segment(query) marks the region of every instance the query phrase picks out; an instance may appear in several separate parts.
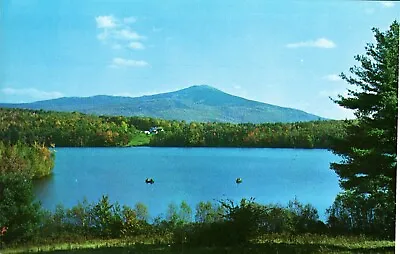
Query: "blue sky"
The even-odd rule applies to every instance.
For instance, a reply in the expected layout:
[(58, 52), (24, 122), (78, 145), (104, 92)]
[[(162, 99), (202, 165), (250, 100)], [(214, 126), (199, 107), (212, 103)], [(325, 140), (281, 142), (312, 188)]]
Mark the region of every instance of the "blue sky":
[(344, 93), (349, 86), (336, 75), (346, 71), (356, 63), (353, 56), (362, 53), (367, 42), (373, 42), (372, 26), (385, 30), (400, 14), (400, 4), (395, 2), (349, 1), (269, 1), (262, 0), (234, 1), (227, 0), (189, 1), (110, 0), (106, 1), (74, 0), (3, 0), (0, 6), (0, 102), (28, 102), (65, 96), (88, 96), (102, 94), (113, 95), (138, 96), (178, 90), (192, 85), (207, 84), (226, 92), (246, 98), (277, 105), (296, 108), (325, 117), (340, 119), (352, 117), (352, 113), (339, 107), (330, 101), (329, 97)]

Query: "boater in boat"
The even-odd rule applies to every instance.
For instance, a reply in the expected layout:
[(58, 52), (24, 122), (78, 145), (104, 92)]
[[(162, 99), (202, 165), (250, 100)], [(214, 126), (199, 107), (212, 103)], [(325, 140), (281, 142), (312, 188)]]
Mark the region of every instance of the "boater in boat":
[(238, 184), (242, 183), (242, 179), (241, 178), (237, 178), (236, 181), (237, 185)]
[(148, 184), (154, 184), (154, 180), (151, 178), (146, 178), (145, 183)]

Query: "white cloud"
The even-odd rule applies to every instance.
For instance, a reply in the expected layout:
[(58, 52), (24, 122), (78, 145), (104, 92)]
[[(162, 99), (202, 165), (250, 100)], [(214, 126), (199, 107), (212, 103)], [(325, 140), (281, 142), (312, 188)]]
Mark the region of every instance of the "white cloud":
[(116, 27), (116, 21), (114, 17), (110, 15), (111, 16), (98, 16), (95, 18), (97, 25), (98, 28), (103, 28), (107, 29), (108, 28), (112, 28)]
[[(136, 18), (132, 16), (123, 18), (116, 18), (111, 15), (108, 16), (99, 16), (95, 17), (95, 18), (99, 32), (97, 35), (97, 39), (105, 45), (109, 46), (111, 49), (118, 50), (126, 47), (131, 49), (140, 50), (145, 48), (144, 44), (140, 41), (146, 39), (146, 37), (135, 32), (130, 25), (131, 24), (136, 22)], [(143, 67), (148, 65), (148, 63), (142, 60), (136, 60), (120, 58), (114, 58), (109, 66), (109, 67), (113, 68), (126, 67)]]
[(128, 28), (120, 30), (113, 31), (116, 39), (129, 40), (140, 40), (145, 38), (145, 37), (140, 35), (137, 33), (133, 31)]
[(106, 29), (97, 35), (97, 38), (101, 41), (105, 41), (109, 39), (118, 40), (142, 40), (146, 38), (145, 36), (140, 35), (137, 33), (127, 28), (128, 29), (123, 29), (119, 30), (115, 29), (111, 30), (106, 30)]
[(123, 67), (144, 67), (148, 66), (148, 63), (145, 61), (141, 60), (137, 60), (120, 58), (114, 58), (110, 67), (114, 68)]
[(95, 18), (97, 24), (97, 28), (101, 31), (97, 36), (99, 40), (104, 42), (108, 41), (127, 40), (141, 40), (146, 38), (146, 37), (138, 34), (137, 32), (133, 31), (129, 24), (131, 24), (137, 20), (133, 17), (127, 17), (123, 19), (123, 21), (114, 17), (110, 15), (111, 16), (99, 16)]
[(334, 82), (343, 80), (341, 78), (341, 77), (335, 74), (330, 74), (323, 77), (324, 79)]
[(144, 45), (142, 43), (138, 42), (131, 42), (128, 46), (129, 48), (138, 50), (143, 49), (144, 49)]
[(135, 23), (136, 22), (136, 18), (132, 16), (128, 17), (125, 17), (123, 20), (124, 23), (127, 24)]
[(30, 97), (34, 99), (51, 99), (56, 98), (63, 97), (62, 93), (56, 91), (52, 91), (50, 92), (38, 90), (34, 88), (24, 88), (20, 89), (8, 88), (4, 88), (0, 90), (3, 94), (10, 96), (26, 96)]
[(302, 42), (290, 43), (286, 45), (286, 47), (291, 48), (307, 47), (326, 48), (332, 48), (336, 47), (336, 44), (332, 41), (328, 39), (324, 38), (318, 38), (320, 39), (307, 41)]
[(384, 7), (389, 8), (393, 7), (395, 5), (394, 2), (390, 1), (380, 1), (380, 2)]

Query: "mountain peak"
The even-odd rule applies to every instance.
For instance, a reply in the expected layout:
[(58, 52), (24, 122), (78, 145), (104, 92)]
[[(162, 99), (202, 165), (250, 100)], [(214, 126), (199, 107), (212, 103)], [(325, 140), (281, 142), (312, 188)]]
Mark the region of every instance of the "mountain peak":
[(7, 107), (50, 110), (57, 111), (75, 111), (92, 114), (107, 115), (144, 116), (174, 120), (178, 120), (206, 122), (254, 123), (275, 122), (291, 122), (308, 121), (321, 119), (320, 117), (298, 110), (280, 107), (264, 103), (253, 101), (229, 94), (222, 91), (209, 85), (203, 84), (191, 86), (178, 91), (132, 98), (131, 97), (103, 96), (65, 98), (22, 104), (0, 104), (0, 107)]
[(218, 89), (213, 87), (209, 85), (203, 84), (199, 84), (201, 85), (194, 85), (184, 89), (182, 90), (188, 89), (193, 90), (197, 90), (199, 89), (204, 90), (208, 89), (209, 90), (218, 90)]

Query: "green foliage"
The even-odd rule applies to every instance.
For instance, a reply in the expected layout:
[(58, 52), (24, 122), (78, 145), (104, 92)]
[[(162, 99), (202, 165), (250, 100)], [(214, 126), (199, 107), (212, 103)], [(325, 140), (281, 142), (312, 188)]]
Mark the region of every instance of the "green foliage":
[(140, 202), (139, 202), (135, 204), (134, 212), (136, 213), (136, 216), (138, 220), (147, 222), (149, 219), (149, 214), (148, 209), (146, 205)]
[(332, 163), (331, 166), (340, 177), (340, 185), (346, 191), (338, 197), (330, 211), (332, 225), (346, 225), (350, 231), (361, 232), (365, 230), (369, 231), (373, 228), (383, 227), (380, 231), (382, 237), (394, 237), (397, 154), (398, 90), (399, 50), (399, 24), (396, 20), (385, 33), (373, 28), (376, 44), (371, 43), (366, 46), (366, 55), (358, 55), (354, 58), (361, 64), (350, 68), (351, 76), (341, 74), (342, 78), (352, 85), (354, 89), (349, 89), (347, 97), (340, 95), (335, 102), (343, 107), (354, 110), (357, 120), (346, 124), (347, 137), (336, 141), (333, 147), (333, 151), (344, 159), (339, 163)]
[(45, 147), (36, 143), (31, 146), (27, 146), (18, 141), (16, 144), (9, 144), (0, 141), (0, 228), (4, 227), (8, 228), (4, 235), (0, 237), (0, 241), (10, 242), (11, 240), (16, 241), (22, 241), (33, 238), (37, 233), (41, 216), (40, 205), (34, 201), (32, 187), (32, 179), (42, 177), (50, 174), (54, 164), (54, 153)]
[(127, 123), (123, 117), (105, 118), (77, 113), (50, 112), (15, 109), (4, 109), (0, 108), (0, 139), (14, 144), (18, 142), (22, 142), (28, 144), (34, 144), (35, 142), (49, 146), (57, 145), (62, 147), (67, 146), (71, 147), (94, 146), (126, 146), (135, 136), (141, 134), (132, 126)]
[(232, 242), (229, 244), (237, 244), (246, 242), (253, 237), (259, 233), (262, 224), (265, 219), (268, 207), (255, 203), (253, 199), (250, 200), (242, 199), (239, 205), (235, 205), (232, 201), (222, 201), (221, 204), (225, 210), (225, 218), (227, 221), (227, 227), (231, 233), (229, 238)]
[(172, 227), (180, 226), (188, 223), (192, 221), (192, 211), (190, 206), (184, 201), (182, 201), (179, 207), (175, 204), (173, 203), (169, 204), (166, 217), (166, 221), (167, 221), (174, 226)]
[[(194, 246), (230, 246), (247, 244), (262, 236), (278, 234), (290, 236), (314, 233), (319, 234), (326, 234), (330, 232), (337, 234), (360, 234), (372, 232), (368, 231), (357, 232), (350, 230), (355, 227), (351, 224), (359, 221), (347, 221), (343, 219), (339, 221), (329, 221), (329, 226), (345, 221), (347, 224), (336, 224), (327, 231), (324, 223), (319, 221), (315, 208), (308, 204), (303, 204), (296, 200), (290, 201), (286, 207), (272, 204), (266, 205), (256, 203), (253, 199), (249, 200), (243, 199), (237, 204), (229, 200), (221, 201), (217, 204), (209, 202), (202, 202), (198, 204), (195, 218), (196, 222), (193, 222), (191, 209), (184, 201), (180, 205), (170, 204), (165, 220), (161, 218), (155, 219), (151, 225), (144, 219), (148, 219), (147, 208), (142, 204), (136, 204), (134, 209), (127, 206), (120, 207), (117, 203), (110, 203), (108, 196), (103, 196), (98, 202), (89, 204), (86, 200), (71, 208), (67, 209), (60, 205), (52, 212), (40, 210), (37, 204), (29, 203), (31, 208), (23, 211), (30, 211), (29, 216), (20, 217), (14, 216), (15, 222), (6, 224), (11, 225), (17, 224), (22, 226), (18, 227), (10, 227), (20, 238), (14, 238), (15, 235), (8, 235), (8, 241), (36, 239), (36, 242), (59, 241), (79, 241), (91, 239), (113, 239), (139, 237), (163, 239), (176, 244), (188, 244)], [(342, 211), (343, 204), (339, 204), (340, 210), (335, 210), (337, 217), (350, 218)], [(6, 210), (14, 205), (9, 202), (1, 207), (11, 215), (16, 210)], [(24, 190), (18, 188), (18, 194), (22, 195), (29, 185), (23, 185)], [(363, 212), (350, 209), (345, 212)], [(334, 231), (331, 229), (338, 229), (342, 225), (342, 231)], [(0, 222), (2, 223), (7, 216), (2, 216)], [(19, 236), (20, 232), (22, 227), (25, 233)], [(344, 198), (341, 202), (347, 202)], [(372, 230), (380, 228), (369, 228)], [(13, 196), (9, 200), (17, 197)]]
[(81, 237), (88, 239), (93, 238), (100, 238), (107, 239), (141, 235), (142, 234), (147, 234), (151, 232), (150, 225), (144, 220), (148, 217), (146, 205), (141, 204), (137, 204), (135, 210), (125, 205), (121, 208), (118, 203), (110, 203), (108, 196), (104, 196), (96, 203), (89, 204), (86, 200), (67, 210), (61, 206), (57, 207), (54, 213), (49, 213), (43, 218), (41, 232), (43, 238), (49, 237), (68, 238), (75, 239)]
[(395, 204), (388, 195), (381, 195), (381, 196), (366, 194), (362, 194), (349, 191), (345, 191), (337, 196), (334, 203), (327, 211), (329, 217), (328, 222), (328, 226), (333, 234), (338, 234), (342, 235), (351, 234), (363, 234), (373, 236), (378, 238), (387, 237), (394, 237), (395, 218), (391, 212), (391, 211), (395, 210)]
[(192, 210), (190, 206), (184, 201), (182, 201), (180, 205), (179, 215), (178, 220), (178, 222), (184, 224), (188, 223), (192, 221)]
[(26, 174), (28, 178), (38, 178), (49, 175), (51, 171), (54, 166), (54, 153), (47, 148), (42, 145), (35, 143), (30, 146), (25, 145), (20, 142), (12, 145), (0, 141), (0, 174), (8, 174), (12, 173), (21, 174)]
[(130, 146), (144, 146), (149, 144), (150, 140), (151, 137), (143, 133), (139, 132), (131, 139), (127, 145)]
[(343, 127), (344, 121), (319, 121), (317, 122), (288, 123), (244, 124), (212, 123), (189, 123), (175, 122), (169, 125), (161, 123), (166, 131), (153, 136), (150, 142), (150, 146), (185, 146), (194, 147), (198, 146), (205, 147), (261, 147), (284, 148), (329, 148), (333, 139), (342, 138), (345, 134)]
[[(236, 205), (232, 200), (220, 201), (220, 206), (211, 207), (211, 203), (199, 203), (196, 217), (197, 223), (192, 225), (186, 230), (187, 242), (194, 245), (209, 246), (227, 246), (247, 243), (252, 239), (259, 235), (275, 233), (297, 234), (308, 233), (322, 233), (326, 232), (325, 226), (323, 222), (319, 221), (316, 209), (309, 204), (302, 204), (297, 200), (291, 201), (287, 207), (272, 204), (268, 205), (257, 204), (253, 199), (248, 200), (242, 199), (240, 203)], [(213, 215), (208, 223), (206, 221), (209, 214)]]
[(99, 202), (93, 206), (90, 212), (94, 232), (100, 236), (107, 237), (115, 237), (119, 236), (122, 229), (122, 225), (121, 212), (120, 206), (117, 204), (110, 204), (108, 196), (103, 195)]
[(127, 206), (123, 206), (122, 215), (122, 236), (130, 236), (145, 235), (149, 234), (153, 231), (152, 230), (146, 220), (147, 220), (148, 216), (147, 211), (147, 207), (143, 204), (139, 203), (141, 204), (135, 206), (135, 209), (131, 209), (131, 208)]
[(168, 208), (166, 218), (167, 221), (174, 225), (178, 223), (179, 217), (178, 212), (178, 208), (176, 204), (171, 203), (171, 204), (168, 205)]
[(326, 231), (326, 226), (319, 219), (318, 213), (317, 209), (310, 204), (302, 204), (296, 199), (289, 202), (288, 207), (288, 211), (292, 214), (293, 218), (293, 225), (295, 232), (300, 233), (312, 232), (319, 233)]
[(264, 216), (263, 227), (262, 225), (263, 232), (270, 233), (293, 233), (295, 232), (295, 228), (293, 220), (294, 218), (293, 213), (281, 206), (277, 205), (271, 205), (267, 206), (267, 212)]
[(32, 189), (31, 176), (26, 174), (14, 173), (0, 174), (0, 228), (4, 227), (8, 228), (3, 237), (0, 236), (0, 241), (9, 242), (13, 241), (16, 242), (32, 239), (38, 232), (41, 212), (39, 204), (35, 202)]
[(196, 209), (195, 220), (198, 223), (211, 223), (218, 222), (223, 220), (223, 207), (221, 206), (217, 206), (209, 201), (207, 202), (201, 202), (197, 205)]
[[(100, 117), (75, 113), (50, 112), (0, 108), (0, 138), (14, 144), (20, 141), (30, 144), (42, 143), (48, 146), (55, 145), (60, 147), (67, 146), (139, 146), (143, 145), (158, 146), (181, 146), (236, 147), (269, 147), (292, 148), (327, 148), (331, 146), (331, 141), (335, 138), (344, 137), (343, 121), (324, 121), (289, 123), (245, 124), (213, 123), (199, 123), (195, 122), (189, 123), (141, 117), (104, 116)], [(164, 127), (165, 132), (161, 132), (156, 135), (148, 136), (142, 132), (156, 126)]]

